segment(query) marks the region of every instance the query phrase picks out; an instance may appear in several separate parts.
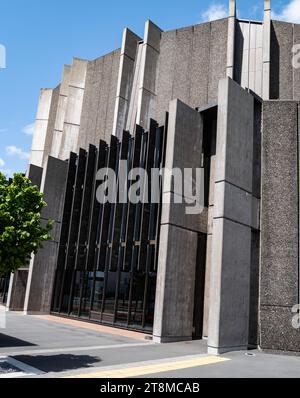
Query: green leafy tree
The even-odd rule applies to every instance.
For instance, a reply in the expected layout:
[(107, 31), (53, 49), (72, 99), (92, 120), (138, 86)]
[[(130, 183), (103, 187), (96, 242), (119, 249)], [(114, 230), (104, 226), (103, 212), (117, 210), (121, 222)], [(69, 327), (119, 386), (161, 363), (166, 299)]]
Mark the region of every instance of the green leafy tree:
[(4, 175), (0, 172), (0, 276), (9, 273), (29, 264), (32, 254), (37, 252), (41, 248), (44, 241), (51, 239), (50, 233), (53, 222), (49, 220), (47, 224), (43, 226), (41, 222), (41, 210), (47, 206), (43, 199), (43, 194), (39, 191), (38, 187), (34, 186), (29, 179), (20, 174), (15, 174), (11, 180), (7, 180)]

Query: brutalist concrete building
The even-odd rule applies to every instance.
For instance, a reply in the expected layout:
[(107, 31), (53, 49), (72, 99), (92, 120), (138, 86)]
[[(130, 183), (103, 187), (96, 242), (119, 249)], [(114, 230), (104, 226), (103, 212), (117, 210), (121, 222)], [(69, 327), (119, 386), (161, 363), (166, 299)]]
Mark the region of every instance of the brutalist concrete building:
[[(199, 338), (207, 339), (209, 352), (218, 353), (260, 346), (264, 349), (300, 351), (300, 333), (293, 321), (299, 301), (299, 138), (300, 70), (294, 62), (296, 44), (300, 44), (300, 25), (271, 20), (271, 1), (265, 1), (264, 21), (238, 20), (235, 1), (231, 1), (229, 18), (165, 32), (150, 21), (146, 21), (144, 39), (125, 28), (121, 48), (92, 61), (75, 58), (71, 65), (65, 65), (61, 83), (55, 88), (41, 90), (28, 176), (40, 187), (48, 204), (42, 219), (54, 219), (53, 239), (32, 259), (29, 269), (20, 269), (10, 280), (7, 306), (12, 310), (23, 310), (29, 314), (52, 314), (152, 333), (154, 341), (161, 343)], [(101, 204), (96, 200), (97, 170), (110, 167), (119, 173), (120, 160), (126, 161), (129, 168), (142, 167), (149, 171), (154, 167), (183, 168), (202, 168), (204, 207), (200, 214), (186, 214), (185, 205), (172, 200), (178, 195), (170, 178), (163, 179), (158, 203)]]

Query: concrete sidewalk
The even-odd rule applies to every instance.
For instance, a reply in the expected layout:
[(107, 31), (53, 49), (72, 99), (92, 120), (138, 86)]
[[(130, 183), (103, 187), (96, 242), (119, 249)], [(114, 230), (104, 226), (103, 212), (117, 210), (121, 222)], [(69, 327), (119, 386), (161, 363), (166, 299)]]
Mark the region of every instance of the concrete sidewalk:
[(146, 339), (144, 335), (111, 328), (58, 318), (29, 316), (13, 313), (7, 313), (7, 328), (0, 330), (0, 357), (5, 357), (22, 370), (18, 377), (65, 377), (95, 378), (164, 377), (194, 377), (198, 378), (227, 377), (275, 377), (300, 377), (300, 357), (268, 354), (257, 351), (251, 351), (251, 356), (244, 352), (236, 352), (217, 357), (207, 355), (206, 341), (197, 341), (157, 345)]

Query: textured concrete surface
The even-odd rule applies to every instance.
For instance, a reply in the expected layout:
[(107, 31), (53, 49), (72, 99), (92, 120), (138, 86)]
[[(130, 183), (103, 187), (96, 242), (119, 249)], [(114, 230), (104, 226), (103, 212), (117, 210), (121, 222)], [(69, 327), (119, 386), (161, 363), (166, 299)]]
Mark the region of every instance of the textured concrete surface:
[(262, 88), (262, 97), (265, 101), (270, 99), (270, 71), (271, 53), (272, 49), (271, 44), (271, 4), (270, 0), (264, 0), (264, 14), (263, 37), (263, 55), (262, 59), (263, 63)]
[(271, 34), (271, 88), (270, 99), (293, 100), (293, 76), (292, 57), (293, 35), (293, 24), (285, 22), (272, 21)]
[(297, 103), (289, 102), (265, 102), (263, 108), (263, 163), (262, 186), (262, 238), (261, 289), (261, 305), (294, 306), (298, 301), (298, 223), (298, 171), (297, 144), (298, 140), (297, 133), (298, 129), (297, 122)]
[[(155, 341), (177, 341), (191, 339), (193, 330), (194, 295), (198, 237), (198, 233), (192, 230), (192, 225), (188, 225), (186, 215), (182, 206), (178, 207), (172, 203), (168, 206), (164, 206), (161, 223), (159, 256), (158, 263), (158, 278), (157, 283), (154, 327), (153, 334)], [(199, 154), (202, 150), (203, 128), (201, 115), (197, 112), (180, 101), (175, 100), (170, 103), (169, 114), (169, 121), (165, 167), (169, 169), (176, 168), (182, 169), (191, 167), (195, 168), (201, 166), (201, 160)], [(164, 180), (163, 191), (164, 195), (173, 194), (183, 194), (175, 191), (171, 178), (166, 176)], [(194, 218), (200, 220), (200, 215), (194, 215)], [(198, 230), (194, 223), (194, 229)]]
[(292, 311), (292, 307), (288, 306), (285, 307), (276, 305), (268, 306), (261, 305), (260, 312), (261, 328), (260, 326), (261, 344), (262, 348), (273, 350), (292, 351), (299, 352), (300, 348), (300, 330), (293, 327), (293, 319), (296, 314)]
[(77, 152), (80, 145), (79, 141), (79, 137), (81, 118), (86, 80), (88, 61), (77, 58), (73, 58), (69, 79), (68, 98), (65, 114), (63, 132), (59, 154), (59, 158), (64, 160), (68, 159), (71, 151)]
[(39, 167), (43, 167), (44, 161), (49, 154), (51, 149), (50, 144), (49, 144), (52, 140), (53, 131), (55, 118), (58, 102), (58, 89), (42, 89), (40, 93), (39, 103), (38, 107), (33, 136), (30, 163), (34, 165)]
[[(197, 233), (177, 227), (169, 225), (162, 225), (161, 230), (157, 285), (156, 292), (155, 314), (153, 336), (155, 342), (165, 342), (187, 340), (192, 340), (194, 299), (195, 267), (197, 252), (197, 244), (198, 238)], [(177, 264), (177, 268), (173, 267)]]
[(69, 86), (71, 71), (72, 70), (70, 65), (64, 65), (62, 78), (61, 83), (59, 87), (59, 94), (58, 103), (55, 122), (50, 155), (54, 157), (58, 157), (59, 155), (62, 143), (65, 116), (68, 102)]
[(82, 117), (80, 123), (80, 128), (79, 147), (87, 149), (89, 144), (98, 145), (100, 139), (107, 140), (108, 142), (113, 130), (113, 126), (115, 103), (117, 92), (118, 77), (120, 60), (120, 49), (113, 52), (88, 63), (87, 70), (86, 84), (82, 108)]
[(122, 138), (123, 131), (126, 127), (129, 109), (129, 104), (132, 93), (133, 87), (134, 68), (138, 50), (138, 44), (141, 38), (126, 28), (123, 33), (122, 46), (120, 56), (120, 61), (118, 79), (115, 108), (113, 127), (113, 135)]
[(141, 126), (147, 131), (149, 127), (151, 118), (155, 118), (156, 94), (156, 77), (158, 60), (160, 51), (161, 29), (152, 22), (151, 21), (147, 21), (145, 26), (144, 41), (142, 45), (141, 62), (140, 66), (141, 70), (138, 88), (138, 103), (136, 123)]
[(212, 247), (212, 259), (210, 275), (208, 342), (209, 352), (225, 352), (230, 350), (247, 348), (248, 344), (249, 325), (251, 248), (252, 198), (253, 159), (254, 109), (254, 98), (228, 77), (220, 82), (219, 89), (218, 123), (215, 174), (215, 182)]
[[(293, 69), (294, 76), (294, 80), (293, 82), (294, 86), (293, 99), (299, 101), (300, 101), (300, 67)], [(299, 48), (300, 40), (300, 24), (294, 24), (294, 44), (298, 44), (298, 48)], [(297, 50), (297, 56), (296, 58), (297, 64), (299, 67), (299, 50)]]
[(45, 170), (41, 188), (44, 195), (44, 199), (48, 205), (42, 212), (42, 219), (45, 224), (50, 219), (54, 221), (52, 236), (53, 240), (45, 242), (42, 249), (35, 255), (32, 258), (29, 271), (24, 308), (24, 311), (31, 313), (49, 313), (51, 304), (53, 286), (60, 232), (60, 226), (62, 215), (65, 186), (67, 175), (68, 163), (51, 157), (50, 156)]
[(24, 307), (24, 303), (26, 291), (27, 282), (28, 278), (28, 268), (24, 269), (18, 269), (15, 273), (11, 275), (12, 280), (9, 282), (11, 283), (10, 290), (8, 293), (8, 298), (6, 306), (8, 310), (13, 311), (23, 311)]
[(214, 220), (214, 229), (212, 247), (213, 258), (212, 261), (210, 281), (210, 298), (209, 321), (208, 338), (209, 352), (213, 353), (230, 351), (234, 350), (247, 348), (248, 342), (250, 282), (251, 238), (251, 229), (240, 224), (222, 218)]
[(230, 0), (229, 3), (229, 9), (228, 28), (228, 32), (227, 53), (227, 76), (231, 78), (232, 80), (234, 77), (234, 72), (235, 50), (235, 42), (236, 36), (235, 32), (236, 26), (236, 1), (234, 0)]
[(235, 65), (235, 78), (237, 82), (241, 84), (241, 87), (248, 88), (254, 92), (260, 97), (262, 96), (262, 86), (263, 78), (262, 74), (263, 70), (263, 26), (262, 24), (239, 21), (236, 30), (236, 42)]
[(218, 113), (217, 155), (217, 161), (215, 179), (216, 182), (226, 181), (241, 188), (248, 192), (252, 193), (253, 143), (254, 102), (254, 98), (233, 81), (224, 79), (220, 83), (220, 91)]
[(168, 108), (168, 104), (171, 99), (178, 98), (193, 108), (217, 101), (218, 85), (218, 81), (226, 76), (227, 54), (227, 40), (228, 24), (227, 19), (221, 20), (167, 32), (163, 32), (161, 40), (157, 74), (157, 106), (156, 119), (160, 122), (164, 121), (164, 114)]
[(298, 203), (299, 199), (298, 186), (298, 171), (299, 167), (298, 150), (298, 106), (297, 102), (283, 101), (278, 102), (270, 101), (263, 104), (263, 121), (262, 208), (261, 273), (260, 288), (261, 344), (262, 348), (285, 349), (299, 349), (299, 331), (293, 330), (291, 324), (291, 308), (299, 302), (299, 214)]

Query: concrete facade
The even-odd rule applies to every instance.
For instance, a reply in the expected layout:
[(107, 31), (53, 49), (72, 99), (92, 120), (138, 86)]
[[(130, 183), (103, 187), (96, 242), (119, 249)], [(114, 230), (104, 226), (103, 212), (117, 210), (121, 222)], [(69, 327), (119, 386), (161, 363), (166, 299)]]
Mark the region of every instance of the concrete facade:
[(45, 242), (42, 249), (36, 255), (32, 256), (28, 274), (28, 279), (24, 305), (24, 312), (31, 314), (36, 314), (49, 313), (51, 308), (52, 293), (54, 281), (56, 261), (58, 250), (60, 235), (61, 218), (62, 214), (68, 163), (58, 159), (49, 156), (41, 185), (41, 191), (44, 195), (44, 199), (48, 205), (42, 212), (42, 222), (45, 223), (50, 219), (54, 221), (52, 233), (52, 241)]
[(248, 345), (249, 317), (251, 244), (252, 208), (253, 144), (254, 99), (237, 84), (231, 80), (220, 80), (218, 106), (218, 121), (215, 174), (212, 251), (213, 256), (212, 260), (210, 280), (210, 299), (208, 341), (209, 352), (220, 353), (237, 349), (246, 349)]
[[(38, 111), (30, 163), (43, 169), (42, 189), (49, 204), (44, 218), (53, 218), (56, 222), (54, 242), (50, 242), (33, 258), (28, 277), (25, 311), (50, 313), (55, 264), (64, 199), (66, 171), (71, 152), (84, 154), (91, 144), (98, 148), (100, 139), (107, 142), (110, 164), (115, 169), (118, 148), (125, 152), (128, 138), (124, 130), (137, 137), (134, 150), (141, 151), (147, 147), (141, 136), (150, 129), (153, 137), (158, 126), (164, 127), (166, 152), (165, 165), (169, 167), (203, 169), (204, 181), (201, 194), (204, 199), (202, 214), (187, 215), (184, 205), (175, 203), (176, 194), (169, 181), (165, 180), (162, 189), (162, 208), (158, 215), (160, 236), (159, 241), (157, 277), (153, 335), (156, 341), (163, 342), (203, 337), (208, 339), (209, 350), (214, 353), (260, 346), (266, 349), (300, 351), (299, 330), (294, 327), (295, 305), (299, 303), (299, 126), (300, 69), (292, 65), (293, 46), (300, 41), (300, 25), (271, 20), (271, 1), (264, 1), (264, 21), (246, 21), (237, 19), (235, 0), (229, 0), (230, 17), (166, 32), (150, 21), (146, 22), (143, 39), (128, 29), (124, 30), (121, 48), (91, 61), (74, 59), (71, 66), (65, 66), (61, 83), (55, 89), (42, 89)], [(137, 153), (133, 160), (138, 165), (141, 158)], [(102, 141), (103, 155), (108, 156), (105, 145)], [(106, 167), (105, 156), (99, 163)], [(97, 207), (93, 204), (91, 211), (96, 214)], [(131, 286), (129, 301), (134, 299)], [(99, 242), (95, 242), (95, 251), (99, 250)], [(92, 237), (97, 232), (89, 230)], [(106, 319), (114, 319), (110, 313)]]
[[(192, 339), (193, 329), (194, 289), (196, 270), (198, 235), (200, 231), (200, 215), (187, 215), (184, 208), (186, 202), (190, 203), (190, 198), (183, 197), (183, 203), (177, 205), (164, 197), (182, 195), (182, 192), (176, 192), (170, 176), (165, 176), (162, 192), (163, 198), (160, 238), (160, 248), (158, 262), (158, 276), (156, 292), (156, 303), (153, 335), (154, 341), (165, 342)], [(199, 154), (202, 150), (203, 124), (199, 113), (178, 100), (170, 101), (168, 137), (166, 151), (166, 169), (180, 168), (183, 172), (185, 167), (201, 167), (201, 158)], [(187, 290), (181, 288), (183, 286), (190, 286)]]
[(299, 103), (292, 101), (268, 101), (263, 104), (263, 141), (262, 198), (262, 220), (260, 293), (261, 347), (271, 349), (281, 349), (291, 351), (300, 351), (300, 339), (299, 330), (293, 327), (293, 318), (297, 312), (292, 313), (292, 308), (299, 302), (299, 160), (298, 156), (299, 134)]

